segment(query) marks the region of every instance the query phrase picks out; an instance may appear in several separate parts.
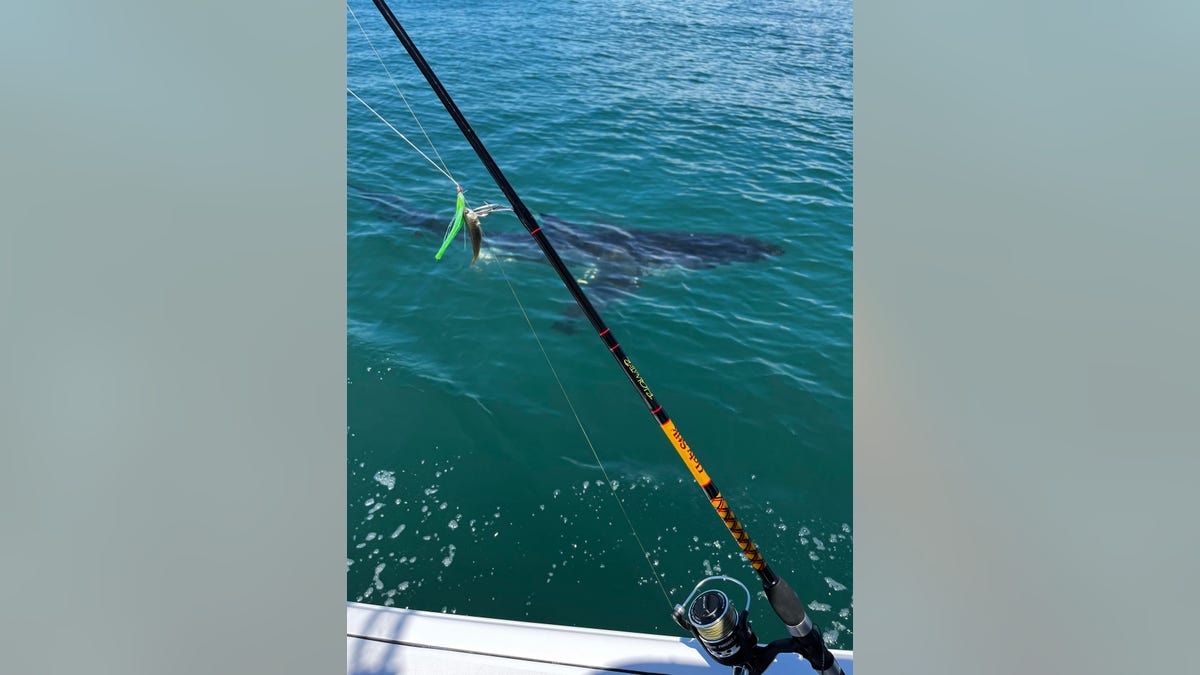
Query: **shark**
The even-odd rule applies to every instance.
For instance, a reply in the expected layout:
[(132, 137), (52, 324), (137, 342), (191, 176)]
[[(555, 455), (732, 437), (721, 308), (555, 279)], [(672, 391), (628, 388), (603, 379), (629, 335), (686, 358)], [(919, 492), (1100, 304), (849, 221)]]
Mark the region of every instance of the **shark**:
[[(567, 265), (585, 267), (590, 271), (585, 282), (589, 299), (599, 307), (636, 291), (642, 279), (657, 271), (672, 268), (703, 270), (725, 265), (765, 261), (782, 255), (785, 251), (778, 245), (750, 235), (632, 228), (603, 222), (581, 224), (542, 212), (537, 218), (548, 239)], [(419, 210), (402, 198), (348, 184), (348, 196), (370, 203), (389, 221), (397, 222), (418, 232), (426, 232), (440, 236), (446, 228), (447, 214)], [(491, 228), (483, 236), (485, 254), (507, 258), (545, 261), (540, 249), (524, 228), (515, 223), (512, 229)], [(554, 327), (565, 332), (573, 332), (573, 322), (560, 322)], [(575, 307), (566, 314), (578, 319), (583, 314)]]

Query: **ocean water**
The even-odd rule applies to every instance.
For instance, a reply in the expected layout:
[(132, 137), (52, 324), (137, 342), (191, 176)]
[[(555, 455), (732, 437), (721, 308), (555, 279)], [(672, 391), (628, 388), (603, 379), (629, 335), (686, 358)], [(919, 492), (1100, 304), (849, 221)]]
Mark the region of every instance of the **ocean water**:
[[(564, 248), (563, 257), (599, 306), (606, 321), (776, 571), (798, 591), (833, 647), (853, 646), (852, 387), (852, 14), (850, 0), (775, 2), (545, 2), (395, 2), (397, 15), (531, 211), (558, 216), (596, 243), (592, 248)], [(462, 234), (439, 262), (433, 258), (454, 208), (455, 185), (353, 96), (347, 94), (348, 418), (347, 599), (427, 610), (625, 630), (682, 634), (669, 617), (670, 602), (680, 602), (703, 576), (727, 573), (756, 588), (756, 577), (678, 456), (551, 269), (510, 213), (487, 216), (481, 259), (474, 265)], [(442, 159), (471, 204), (505, 200), (371, 3), (355, 1), (347, 13), (347, 84), (352, 90), (435, 161)], [(704, 235), (751, 235), (783, 251), (760, 260), (698, 266), (685, 253)], [(670, 232), (654, 264), (640, 263), (621, 232)], [(760, 593), (751, 618), (764, 641), (784, 634)], [(636, 538), (613, 497), (621, 499)]]

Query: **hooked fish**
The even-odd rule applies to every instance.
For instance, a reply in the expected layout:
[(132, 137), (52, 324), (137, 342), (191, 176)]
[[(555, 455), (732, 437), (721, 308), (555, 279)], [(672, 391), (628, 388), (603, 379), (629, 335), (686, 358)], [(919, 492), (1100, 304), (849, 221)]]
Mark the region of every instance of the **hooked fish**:
[(464, 208), (464, 220), (471, 243), (473, 254), (471, 264), (474, 265), (479, 255), (482, 238), (482, 232), (479, 217), (476, 212), (469, 208)]

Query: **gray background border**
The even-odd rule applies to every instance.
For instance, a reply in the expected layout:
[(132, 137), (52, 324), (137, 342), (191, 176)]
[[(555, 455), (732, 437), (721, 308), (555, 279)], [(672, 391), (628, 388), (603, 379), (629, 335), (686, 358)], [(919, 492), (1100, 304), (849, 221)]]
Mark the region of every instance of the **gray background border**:
[(345, 201), (344, 7), (336, 3), (124, 3), (16, 4), (0, 22), (0, 144), (2, 318), (0, 433), (0, 607), (0, 672), (33, 674), (338, 673), (345, 669)]
[(1196, 307), (1198, 237), (1193, 205), (1200, 159), (1197, 6), (1185, 3), (881, 2), (856, 2), (855, 295), (855, 647), (859, 672), (1060, 673), (1200, 672), (1193, 642), (1198, 584), (1189, 578), (1200, 562), (1195, 485), (1200, 469), (1196, 427), (1200, 322)]
[[(339, 672), (343, 665), (345, 506), (344, 9), (337, 4), (227, 3), (195, 5), (21, 5), (0, 26), (1, 214), (0, 471), (1, 671), (79, 673)], [(1198, 473), (1195, 261), (1200, 248), (1191, 207), (1200, 150), (1195, 6), (1187, 4), (893, 3), (856, 3), (856, 335), (855, 640), (859, 672), (1085, 672), (1200, 671), (1190, 647), (1200, 556), (1194, 493)]]

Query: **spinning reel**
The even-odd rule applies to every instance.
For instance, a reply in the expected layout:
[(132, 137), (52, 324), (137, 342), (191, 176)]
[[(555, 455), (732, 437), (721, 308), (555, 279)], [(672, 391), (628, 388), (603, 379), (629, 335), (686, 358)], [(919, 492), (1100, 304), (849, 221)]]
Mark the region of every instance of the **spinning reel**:
[[(749, 622), (751, 594), (745, 585), (729, 576), (717, 575), (701, 580), (682, 604), (675, 606), (671, 616), (680, 626), (692, 634), (711, 657), (719, 663), (733, 668), (733, 675), (760, 675), (780, 653), (796, 653), (809, 658), (810, 645), (796, 637), (783, 638), (761, 646)], [(714, 588), (700, 592), (701, 587), (713, 581), (731, 582), (741, 588), (746, 597), (745, 608), (739, 613), (725, 593)], [(830, 670), (817, 672), (841, 673), (841, 669), (833, 663)]]

